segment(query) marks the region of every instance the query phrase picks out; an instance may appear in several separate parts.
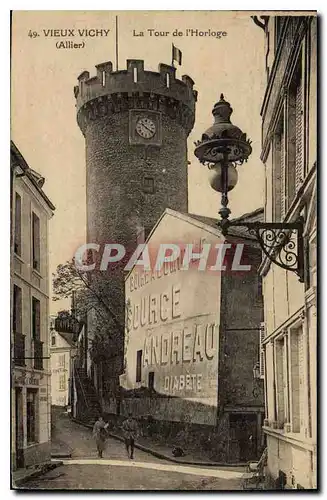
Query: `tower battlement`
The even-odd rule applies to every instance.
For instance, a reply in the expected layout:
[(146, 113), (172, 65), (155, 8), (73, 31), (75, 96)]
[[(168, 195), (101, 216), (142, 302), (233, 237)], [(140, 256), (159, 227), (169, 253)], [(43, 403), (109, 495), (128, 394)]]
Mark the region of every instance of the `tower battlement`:
[(105, 114), (109, 111), (116, 112), (137, 107), (148, 107), (145, 101), (150, 101), (152, 109), (156, 107), (153, 101), (158, 101), (157, 109), (164, 104), (176, 109), (178, 107), (181, 114), (189, 116), (189, 124), (185, 124), (189, 132), (193, 127), (195, 115), (195, 105), (197, 98), (197, 91), (193, 89), (194, 81), (187, 75), (183, 75), (181, 80), (176, 78), (176, 68), (167, 64), (159, 63), (158, 72), (144, 71), (144, 60), (129, 59), (127, 63), (127, 69), (114, 72), (112, 62), (106, 62), (96, 65), (96, 75), (91, 78), (89, 72), (85, 71), (78, 76), (78, 84), (74, 88), (74, 93), (76, 100), (78, 123), (84, 134), (87, 118), (92, 115), (94, 119), (100, 106), (100, 116)]

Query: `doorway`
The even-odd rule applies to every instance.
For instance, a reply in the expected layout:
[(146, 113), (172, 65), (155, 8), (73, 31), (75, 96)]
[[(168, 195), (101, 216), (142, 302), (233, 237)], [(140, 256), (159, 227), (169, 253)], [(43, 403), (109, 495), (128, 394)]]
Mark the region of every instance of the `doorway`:
[(17, 469), (24, 467), (24, 438), (23, 415), (23, 399), (22, 388), (16, 388), (15, 391), (15, 443), (16, 463), (15, 465)]
[(234, 452), (235, 457), (241, 462), (246, 462), (257, 458), (257, 413), (231, 413), (229, 416), (230, 435), (231, 447)]

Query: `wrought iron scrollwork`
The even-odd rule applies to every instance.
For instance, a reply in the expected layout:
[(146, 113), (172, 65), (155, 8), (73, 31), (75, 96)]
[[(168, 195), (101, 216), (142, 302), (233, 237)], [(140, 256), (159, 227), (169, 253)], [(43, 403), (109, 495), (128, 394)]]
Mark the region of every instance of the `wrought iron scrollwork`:
[(222, 228), (226, 235), (230, 226), (247, 228), (249, 235), (254, 236), (260, 245), (262, 250), (269, 260), (283, 269), (294, 272), (298, 275), (300, 282), (304, 282), (304, 257), (303, 234), (303, 219), (301, 218), (293, 223), (263, 223), (259, 222), (239, 223), (227, 220), (223, 221)]
[(298, 263), (297, 242), (297, 231), (293, 229), (289, 230), (284, 230), (269, 228), (264, 228), (262, 229), (258, 228), (256, 229), (249, 229), (249, 233), (256, 237), (265, 255), (274, 263), (287, 270), (296, 271)]

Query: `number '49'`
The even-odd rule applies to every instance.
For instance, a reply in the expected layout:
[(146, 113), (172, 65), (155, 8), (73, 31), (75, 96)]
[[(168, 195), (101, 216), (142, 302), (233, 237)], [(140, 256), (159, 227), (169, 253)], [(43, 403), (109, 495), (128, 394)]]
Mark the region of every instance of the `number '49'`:
[(33, 31), (29, 30), (28, 35), (28, 36), (32, 38), (36, 38), (38, 35), (39, 34), (35, 31)]

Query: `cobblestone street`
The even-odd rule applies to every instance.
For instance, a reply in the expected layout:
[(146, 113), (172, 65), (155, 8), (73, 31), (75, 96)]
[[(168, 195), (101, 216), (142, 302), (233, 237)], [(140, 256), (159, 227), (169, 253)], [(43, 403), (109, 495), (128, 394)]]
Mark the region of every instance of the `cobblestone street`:
[(241, 478), (244, 471), (243, 468), (227, 468), (189, 466), (172, 463), (136, 449), (134, 460), (128, 459), (123, 443), (113, 438), (108, 439), (107, 446), (102, 459), (98, 459), (91, 430), (71, 421), (68, 416), (62, 415), (56, 422), (56, 427), (54, 433), (54, 448), (57, 453), (60, 449), (68, 451), (71, 455), (71, 459), (63, 459), (63, 465), (34, 480), (29, 481), (24, 485), (23, 489), (73, 489), (144, 490), (237, 490), (241, 489)]

